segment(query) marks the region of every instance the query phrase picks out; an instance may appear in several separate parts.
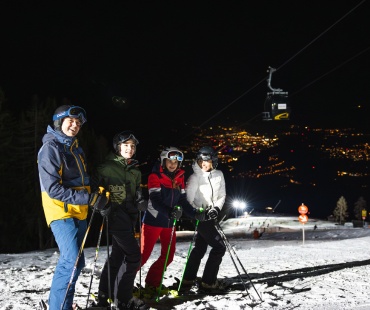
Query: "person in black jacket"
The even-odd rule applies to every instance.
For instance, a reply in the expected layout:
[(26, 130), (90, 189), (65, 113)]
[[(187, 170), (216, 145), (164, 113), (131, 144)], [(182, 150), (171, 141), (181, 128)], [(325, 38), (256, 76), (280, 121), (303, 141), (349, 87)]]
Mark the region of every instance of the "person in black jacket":
[[(110, 211), (108, 216), (109, 220), (109, 232), (112, 236), (112, 249), (109, 259), (110, 274), (108, 274), (108, 261), (104, 266), (99, 284), (98, 301), (96, 306), (108, 306), (109, 288), (111, 289), (110, 295), (113, 299), (116, 309), (145, 309), (147, 308), (144, 302), (133, 295), (133, 290), (135, 278), (140, 265), (141, 255), (138, 242), (135, 238), (135, 227), (138, 217), (139, 211), (145, 211), (147, 207), (147, 201), (144, 200), (141, 189), (141, 172), (137, 167), (138, 161), (133, 159), (139, 142), (131, 131), (124, 131), (114, 135), (113, 142), (114, 151), (109, 154), (101, 165), (97, 167), (97, 173), (94, 179), (94, 183), (101, 185), (110, 192)], [(110, 277), (110, 283), (107, 282)]]

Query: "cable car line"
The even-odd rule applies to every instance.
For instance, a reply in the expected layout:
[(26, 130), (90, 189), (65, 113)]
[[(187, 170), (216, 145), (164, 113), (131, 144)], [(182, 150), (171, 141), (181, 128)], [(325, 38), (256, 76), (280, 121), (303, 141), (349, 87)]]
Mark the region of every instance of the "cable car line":
[[(356, 9), (366, 1), (367, 0), (363, 0), (339, 19), (333, 24), (325, 30), (318, 36), (299, 51), (296, 53), (276, 69), (276, 71), (282, 68), (308, 47), (309, 46), (311, 45), (331, 29), (345, 18)], [(202, 127), (209, 122), (228, 108), (233, 104), (250, 92), (262, 83), (267, 80), (269, 76), (267, 76), (261, 80), (242, 94), (225, 106), (220, 110), (197, 127), (199, 128), (203, 128)], [(296, 94), (297, 92), (293, 93)], [(252, 119), (255, 118), (254, 116)]]
[[(331, 73), (342, 67), (349, 62), (363, 54), (370, 50), (370, 46), (359, 52), (355, 55), (346, 60), (332, 69), (312, 81), (293, 93), (289, 95), (290, 97), (294, 96), (310, 86), (316, 82), (320, 80)], [(253, 120), (257, 117), (261, 115), (261, 113), (258, 113), (250, 119), (243, 123), (241, 126), (244, 126)], [(264, 112), (262, 112), (262, 116)]]
[[(343, 62), (314, 80), (307, 84), (303, 87), (293, 93), (289, 95), (290, 97), (294, 96), (310, 86), (321, 79), (333, 72), (342, 67), (349, 62), (358, 57), (366, 52), (370, 50), (370, 46)], [(248, 120), (239, 126), (241, 126), (242, 127), (249, 123), (261, 115), (261, 113), (258, 113)]]
[(216, 113), (208, 119), (198, 126), (200, 128), (218, 115), (241, 98), (258, 86), (259, 84), (263, 83), (266, 79), (267, 78), (263, 78), (263, 79), (259, 81), (259, 82), (242, 94), (231, 102)]
[[(325, 34), (336, 25), (344, 19), (367, 0), (363, 0), (344, 15), (315, 38), (311, 41), (304, 47), (296, 53), (276, 69), (274, 70), (277, 71), (282, 68), (292, 60), (303, 51)], [(262, 79), (253, 86), (251, 87), (217, 112), (198, 126), (197, 125), (197, 129), (201, 128), (232, 105), (254, 89), (262, 83), (268, 79), (269, 75)], [(354, 56), (329, 72), (327, 74), (335, 70), (368, 50), (368, 48)], [(182, 138), (184, 139), (192, 134), (197, 130), (195, 129)], [(248, 122), (252, 120), (263, 113), (259, 113), (252, 117)], [(309, 86), (310, 85), (306, 85), (305, 87), (295, 92), (293, 95), (297, 94), (300, 91)], [(321, 77), (311, 83), (311, 84), (321, 78)], [(326, 75), (325, 73), (322, 77)]]
[(277, 71), (283, 67), (298, 55), (308, 47), (316, 41), (322, 36), (326, 33), (336, 25), (345, 18), (356, 9), (366, 1), (367, 0), (364, 0), (362, 1), (348, 12), (333, 24), (328, 28), (320, 34), (314, 39), (290, 58), (276, 69), (276, 71)]
[(325, 73), (319, 77), (315, 79), (301, 88), (290, 95), (290, 97), (294, 96), (295, 95), (313, 84), (318, 81), (320, 80), (327, 75), (335, 71), (343, 66), (354, 59), (366, 52), (370, 50), (370, 46), (366, 48), (352, 57), (348, 59), (332, 69)]

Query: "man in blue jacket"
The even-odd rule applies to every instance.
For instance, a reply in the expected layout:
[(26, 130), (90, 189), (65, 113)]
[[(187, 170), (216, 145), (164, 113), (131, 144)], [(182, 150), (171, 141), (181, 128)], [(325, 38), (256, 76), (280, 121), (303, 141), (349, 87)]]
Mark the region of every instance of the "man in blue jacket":
[[(60, 256), (54, 274), (50, 290), (49, 301), (49, 310), (60, 310), (63, 304), (63, 310), (69, 310), (77, 308), (73, 301), (76, 281), (85, 263), (83, 253), (80, 257), (75, 272), (74, 267), (87, 227), (86, 220), (88, 212), (88, 206), (91, 199), (90, 190), (90, 179), (87, 173), (85, 155), (77, 140), (76, 136), (79, 132), (81, 127), (86, 121), (86, 113), (83, 107), (64, 105), (57, 108), (53, 116), (53, 125), (47, 127), (47, 132), (42, 139), (43, 145), (38, 152), (38, 166), (43, 207), (47, 223), (53, 233), (59, 248)], [(99, 201), (99, 205), (93, 205), (98, 209), (103, 208), (107, 202), (107, 197)], [(70, 284), (72, 274), (74, 275)]]

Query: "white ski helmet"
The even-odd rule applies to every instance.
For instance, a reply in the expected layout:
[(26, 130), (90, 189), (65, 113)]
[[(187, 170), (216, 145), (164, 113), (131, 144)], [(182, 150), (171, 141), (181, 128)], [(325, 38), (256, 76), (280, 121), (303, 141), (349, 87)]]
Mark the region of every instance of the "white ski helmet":
[(170, 146), (171, 147), (167, 147), (161, 152), (160, 157), (161, 164), (164, 168), (165, 166), (165, 159), (176, 160), (178, 161), (178, 168), (180, 168), (184, 159), (184, 155), (183, 154), (178, 148)]

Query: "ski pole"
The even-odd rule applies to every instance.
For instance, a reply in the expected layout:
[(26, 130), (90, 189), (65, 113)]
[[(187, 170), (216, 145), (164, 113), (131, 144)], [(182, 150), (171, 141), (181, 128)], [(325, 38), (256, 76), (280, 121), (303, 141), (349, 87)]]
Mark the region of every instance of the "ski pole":
[(167, 251), (165, 262), (162, 274), (162, 276), (158, 292), (156, 299), (156, 302), (159, 302), (159, 298), (162, 286), (164, 275), (166, 270), (169, 253), (170, 253), (171, 245), (174, 233), (177, 220), (176, 221), (176, 217), (174, 220), (172, 229), (171, 234), (170, 240)]
[[(247, 290), (244, 279), (241, 276), (239, 269), (236, 264), (231, 252), (232, 250), (233, 252), (233, 254), (238, 258), (236, 254), (225, 235), (219, 223), (217, 221), (216, 224), (217, 227), (216, 227), (220, 234), (228, 251), (234, 265), (238, 273), (238, 275), (246, 291), (248, 291)], [(244, 268), (239, 259), (238, 260), (239, 264), (241, 265), (245, 273), (248, 275)], [(254, 284), (250, 281), (252, 285)]]
[[(231, 245), (230, 247), (234, 255), (238, 261), (239, 264), (243, 270), (243, 271), (247, 276), (251, 283), (253, 285), (252, 281), (243, 265), (234, 249)], [(217, 223), (217, 224), (219, 228), (220, 232), (225, 239), (226, 239), (226, 235), (224, 233), (219, 223)], [(231, 244), (227, 241), (229, 244), (229, 245)]]
[[(141, 211), (139, 211), (139, 241), (140, 253), (142, 252), (141, 238), (142, 232), (142, 226), (141, 228), (142, 222), (141, 215)], [(141, 267), (142, 258), (140, 254), (140, 262), (139, 277), (139, 296), (141, 299), (141, 290), (142, 284), (141, 279), (142, 281), (142, 276), (141, 271), (142, 273), (142, 265)]]
[(240, 279), (246, 291), (247, 291), (247, 289), (245, 283), (245, 282), (241, 276), (241, 275), (233, 257), (231, 251), (232, 251), (234, 255), (237, 259), (244, 272), (247, 276), (252, 286), (260, 300), (263, 301), (261, 297), (255, 287), (252, 281), (244, 267), (236, 253), (232, 246), (230, 244), (219, 223), (217, 221), (216, 223), (216, 228), (220, 233), (221, 236), (228, 251), (234, 265), (238, 273)]
[(106, 233), (107, 251), (107, 260), (108, 278), (108, 297), (109, 309), (112, 309), (111, 304), (112, 306), (111, 281), (110, 267), (109, 248), (109, 231), (108, 220), (108, 216), (105, 217), (106, 221)]
[[(195, 241), (196, 236), (197, 232), (198, 224), (199, 224), (199, 220), (196, 220), (195, 228), (192, 240), (191, 241), (188, 251), (186, 260), (184, 268), (182, 275), (181, 280), (178, 287), (178, 292), (180, 292), (180, 291), (184, 276), (188, 261), (191, 252), (192, 246)], [(202, 209), (201, 212), (203, 212), (203, 208), (200, 209)]]
[[(95, 212), (96, 212), (96, 207), (94, 207), (93, 210), (85, 235), (82, 242), (75, 262), (69, 282), (67, 286), (67, 287), (63, 301), (61, 305), (61, 310), (63, 310), (68, 293), (68, 292), (73, 281), (74, 276), (76, 271), (79, 260), (83, 252), (83, 251), (87, 236), (91, 227)], [(105, 190), (103, 187), (99, 187), (99, 191), (94, 194), (93, 199), (94, 202), (90, 205), (94, 205), (99, 197)], [(106, 197), (109, 199), (110, 192), (105, 192)]]
[(84, 237), (79, 250), (74, 266), (72, 272), (65, 294), (62, 304), (60, 309), (63, 310), (68, 293), (68, 292), (73, 281), (74, 276), (76, 271), (79, 260), (83, 252), (84, 245), (91, 226), (92, 222), (96, 209), (94, 208)]
[(217, 227), (216, 228), (219, 232), (225, 245), (227, 250), (229, 253), (231, 259), (237, 272), (240, 279), (246, 291), (247, 291), (247, 288), (245, 282), (241, 276), (239, 269), (237, 266), (235, 261), (233, 257), (230, 249), (230, 245), (228, 241), (223, 233), (220, 229), (218, 222), (216, 222)]
[(100, 247), (101, 238), (103, 230), (105, 218), (103, 216), (103, 220), (100, 228), (98, 240), (96, 249), (95, 254), (94, 262), (92, 271), (90, 281), (88, 293), (87, 299), (86, 308), (88, 308), (89, 297), (90, 295), (93, 278), (93, 276), (95, 272), (96, 264)]

